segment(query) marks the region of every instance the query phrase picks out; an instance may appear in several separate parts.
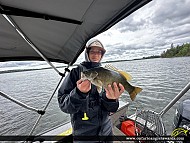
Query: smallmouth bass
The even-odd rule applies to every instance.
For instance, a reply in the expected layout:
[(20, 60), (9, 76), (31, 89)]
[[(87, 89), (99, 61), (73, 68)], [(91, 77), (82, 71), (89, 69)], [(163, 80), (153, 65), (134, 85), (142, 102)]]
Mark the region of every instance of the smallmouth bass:
[(132, 101), (135, 99), (137, 94), (142, 91), (142, 88), (133, 86), (126, 80), (130, 78), (129, 77), (127, 73), (111, 66), (111, 68), (107, 68), (100, 67), (94, 68), (81, 72), (81, 79), (86, 80), (86, 79), (88, 80), (97, 87), (98, 92), (101, 93), (103, 88), (107, 87), (108, 84), (112, 85), (114, 81), (115, 82), (118, 84), (121, 83), (124, 87), (125, 89), (129, 94)]

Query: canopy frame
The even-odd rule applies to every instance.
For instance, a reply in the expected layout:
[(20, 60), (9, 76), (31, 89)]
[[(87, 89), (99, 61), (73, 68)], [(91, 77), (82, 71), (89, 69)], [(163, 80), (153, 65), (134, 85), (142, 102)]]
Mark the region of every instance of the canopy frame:
[[(30, 46), (34, 51), (37, 51), (35, 52), (50, 65), (59, 75), (64, 75), (48, 60), (45, 56), (44, 54), (43, 56), (43, 54), (32, 42), (24, 33), (18, 26), (10, 16), (3, 14), (2, 14), (5, 19), (13, 26), (11, 27), (14, 27), (17, 32)], [(68, 66), (70, 65), (69, 63)]]
[(31, 11), (21, 9), (8, 6), (7, 6), (0, 4), (0, 13), (3, 14), (10, 15), (19, 16), (28, 17), (35, 18), (39, 18), (47, 20), (53, 20), (57, 21), (70, 23), (73, 24), (81, 25), (82, 23), (82, 21), (80, 21), (72, 19), (66, 18), (50, 15), (45, 14), (41, 13), (39, 13)]

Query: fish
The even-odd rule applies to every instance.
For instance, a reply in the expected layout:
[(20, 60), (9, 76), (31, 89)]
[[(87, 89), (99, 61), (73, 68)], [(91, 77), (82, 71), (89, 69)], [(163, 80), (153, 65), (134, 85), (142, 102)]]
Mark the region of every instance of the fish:
[(97, 87), (98, 94), (99, 93), (101, 93), (104, 87), (105, 89), (109, 84), (112, 85), (114, 81), (115, 82), (118, 84), (120, 83), (124, 86), (125, 90), (129, 93), (131, 100), (134, 101), (136, 97), (136, 95), (142, 91), (142, 88), (133, 86), (128, 82), (132, 77), (126, 72), (118, 69), (111, 65), (107, 65), (109, 66), (101, 67), (97, 67), (83, 71), (82, 73), (81, 71), (81, 79), (84, 80), (88, 80)]

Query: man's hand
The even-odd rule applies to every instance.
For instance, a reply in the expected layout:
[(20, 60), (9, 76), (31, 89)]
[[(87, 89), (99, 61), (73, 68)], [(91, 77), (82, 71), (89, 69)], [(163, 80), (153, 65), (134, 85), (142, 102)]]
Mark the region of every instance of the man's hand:
[(84, 80), (84, 82), (81, 78), (80, 80), (78, 80), (76, 84), (77, 84), (77, 88), (83, 93), (86, 93), (90, 91), (91, 89), (91, 82), (88, 80)]
[(110, 84), (106, 87), (108, 88), (105, 88), (106, 92), (106, 97), (109, 99), (118, 99), (119, 97), (124, 91), (125, 90), (123, 85), (120, 83), (119, 82), (119, 87), (118, 87), (116, 82), (113, 83), (113, 89), (112, 86)]

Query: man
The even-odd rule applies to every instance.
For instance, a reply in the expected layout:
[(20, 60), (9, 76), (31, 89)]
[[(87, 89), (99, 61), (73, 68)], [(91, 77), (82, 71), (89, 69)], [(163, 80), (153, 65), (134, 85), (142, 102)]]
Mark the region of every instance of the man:
[[(77, 68), (73, 68), (69, 74), (65, 78), (63, 83), (58, 92), (58, 98), (59, 106), (63, 112), (70, 114), (73, 131), (74, 140), (77, 140), (77, 137), (89, 137), (87, 138), (94, 137), (104, 137), (112, 135), (112, 126), (110, 118), (110, 112), (116, 112), (119, 106), (118, 98), (124, 91), (124, 87), (120, 83), (118, 88), (117, 83), (113, 82), (113, 89), (111, 85), (107, 86), (103, 92), (99, 94), (96, 87), (90, 81), (86, 80), (83, 81), (80, 76), (81, 72), (88, 69), (97, 67), (101, 66), (101, 61), (106, 51), (103, 45), (100, 41), (95, 39), (88, 42), (85, 51), (85, 61), (80, 64)], [(96, 142), (91, 140), (92, 141), (75, 141), (78, 143), (88, 142), (89, 143)], [(102, 141), (105, 143), (110, 141)]]

